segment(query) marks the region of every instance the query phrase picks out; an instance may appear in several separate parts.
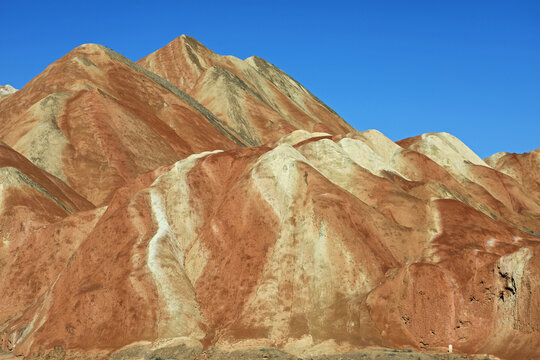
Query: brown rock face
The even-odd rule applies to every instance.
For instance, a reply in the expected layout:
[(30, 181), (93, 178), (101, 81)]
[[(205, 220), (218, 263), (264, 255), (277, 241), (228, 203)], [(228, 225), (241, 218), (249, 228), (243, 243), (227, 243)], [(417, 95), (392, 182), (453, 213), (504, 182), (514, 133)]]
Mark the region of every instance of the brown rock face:
[[(7, 145), (0, 143), (0, 343), (4, 350), (30, 358), (97, 359), (186, 358), (237, 358), (265, 347), (274, 350), (252, 356), (323, 357), (379, 346), (423, 352), (443, 352), (451, 343), (456, 353), (489, 354), (506, 359), (540, 359), (540, 202), (538, 150), (527, 154), (494, 156), (484, 162), (454, 136), (444, 133), (426, 134), (394, 143), (376, 130), (345, 133), (350, 127), (295, 82), (261, 59), (241, 60), (216, 55), (192, 39), (182, 37), (142, 61), (150, 70), (166, 72), (169, 80), (211, 108), (211, 112), (170, 83), (100, 45), (82, 45), (55, 63), (21, 90), (0, 100), (0, 136)], [(377, 349), (372, 358), (396, 354)]]
[(232, 56), (219, 56), (191, 37), (183, 35), (162, 48), (137, 62), (138, 64), (163, 77), (190, 95), (236, 130), (253, 145), (275, 141), (293, 130), (300, 129), (311, 131), (322, 131), (334, 134), (343, 134), (354, 130), (349, 124), (295, 80), (268, 62), (255, 56), (242, 60)]
[(534, 151), (522, 154), (502, 153), (497, 153), (486, 159), (486, 162), (495, 169), (513, 178), (537, 199), (540, 197), (540, 174), (537, 170), (540, 166), (540, 147)]

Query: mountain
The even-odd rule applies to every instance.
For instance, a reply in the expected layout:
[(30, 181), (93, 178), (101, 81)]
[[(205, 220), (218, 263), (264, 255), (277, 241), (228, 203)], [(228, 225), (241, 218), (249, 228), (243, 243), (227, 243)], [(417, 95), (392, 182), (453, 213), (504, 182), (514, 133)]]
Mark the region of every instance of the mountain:
[(75, 49), (51, 65), (22, 89), (2, 101), (0, 116), (0, 138), (39, 167), (61, 179), (95, 205), (103, 205), (109, 202), (115, 190), (131, 181), (140, 174), (174, 162), (191, 154), (210, 149), (230, 149), (247, 144), (237, 133), (190, 97), (166, 81), (138, 66), (122, 56), (100, 45), (86, 44)]
[(449, 359), (531, 359), (540, 357), (540, 199), (538, 150), (525, 154), (497, 154), (483, 161), (456, 137), (446, 133), (428, 133), (394, 142), (376, 130), (356, 131), (289, 76), (260, 58), (241, 60), (215, 54), (190, 37), (183, 36), (136, 64), (103, 46), (91, 44), (80, 46), (54, 63), (22, 89), (0, 101), (0, 323), (1, 358), (19, 356), (31, 359), (146, 359), (363, 358), (432, 359), (452, 345), (456, 355), (440, 355)]
[(255, 56), (242, 60), (232, 56), (221, 56), (213, 52), (196, 40), (183, 34), (164, 47), (138, 61), (138, 64), (168, 80), (182, 90), (189, 94), (255, 145), (276, 141), (290, 131), (300, 129), (311, 131), (320, 131), (336, 134), (349, 132), (355, 130), (330, 108), (291, 77), (265, 60)]

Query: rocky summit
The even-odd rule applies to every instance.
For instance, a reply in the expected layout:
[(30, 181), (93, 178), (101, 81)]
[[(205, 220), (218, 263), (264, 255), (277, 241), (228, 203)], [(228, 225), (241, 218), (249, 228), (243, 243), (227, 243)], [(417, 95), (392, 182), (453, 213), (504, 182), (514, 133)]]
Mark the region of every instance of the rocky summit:
[(524, 154), (498, 153), (483, 160), (458, 139), (448, 133), (429, 133), (394, 142), (375, 130), (357, 131), (298, 82), (267, 61), (254, 56), (245, 60), (216, 54), (191, 37), (182, 36), (136, 63), (103, 46), (88, 43), (72, 50), (19, 90), (0, 100), (0, 359), (23, 357), (29, 359), (468, 359), (540, 359), (540, 149)]

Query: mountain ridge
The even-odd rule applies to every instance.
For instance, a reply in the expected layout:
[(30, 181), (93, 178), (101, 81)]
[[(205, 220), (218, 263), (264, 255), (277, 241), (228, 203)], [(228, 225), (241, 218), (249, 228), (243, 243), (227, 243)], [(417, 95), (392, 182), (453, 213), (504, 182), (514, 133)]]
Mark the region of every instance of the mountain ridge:
[[(174, 40), (164, 47), (136, 62), (168, 79), (181, 89), (197, 98), (201, 96), (194, 89), (197, 83), (208, 69), (217, 66), (234, 75), (237, 80), (229, 84), (228, 88), (232, 93), (241, 89), (255, 95), (257, 101), (270, 108), (278, 115), (276, 120), (263, 120), (259, 127), (269, 128), (274, 122), (282, 123), (294, 129), (302, 129), (335, 133), (352, 131), (354, 129), (349, 125), (330, 108), (291, 77), (265, 60), (255, 56), (242, 60), (232, 56), (220, 56), (189, 36), (182, 35)], [(233, 128), (237, 122), (232, 120), (224, 109), (228, 108), (233, 101), (241, 106), (246, 95), (237, 95), (235, 100), (218, 101), (217, 99), (202, 101), (203, 105), (209, 106), (212, 111), (224, 114), (224, 121), (229, 121)], [(252, 136), (258, 138), (257, 146), (265, 142), (276, 141), (286, 133), (281, 132), (273, 136), (266, 131), (261, 131)], [(243, 107), (242, 122), (258, 123), (256, 114), (250, 114), (249, 110)]]
[(204, 358), (208, 355), (293, 358), (345, 356), (382, 347), (393, 348), (405, 360), (409, 348), (417, 358), (440, 355), (452, 344), (459, 360), (489, 354), (490, 358), (518, 359), (539, 357), (540, 323), (540, 211), (539, 150), (523, 154), (497, 154), (484, 160), (449, 133), (428, 133), (394, 142), (376, 130), (356, 131), (298, 83), (266, 61), (217, 55), (194, 39), (184, 36), (135, 63), (98, 44), (81, 45), (48, 67), (21, 90), (0, 100), (0, 310), (0, 346), (14, 356), (71, 359)]

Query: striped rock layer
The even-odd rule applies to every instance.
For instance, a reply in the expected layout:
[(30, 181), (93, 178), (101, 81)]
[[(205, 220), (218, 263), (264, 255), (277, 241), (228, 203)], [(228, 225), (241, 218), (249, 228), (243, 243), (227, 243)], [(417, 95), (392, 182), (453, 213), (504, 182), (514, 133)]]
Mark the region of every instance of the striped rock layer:
[[(182, 349), (183, 358), (195, 358), (207, 350), (230, 352), (244, 349), (275, 348), (298, 357), (337, 354), (373, 347), (441, 351), (452, 343), (454, 351), (467, 354), (489, 354), (507, 359), (540, 358), (540, 211), (538, 150), (525, 154), (497, 154), (483, 161), (458, 139), (446, 133), (430, 133), (394, 143), (376, 130), (356, 132), (302, 88), (293, 84), (275, 68), (214, 54), (189, 38), (183, 37), (141, 61), (151, 71), (170, 69), (167, 80), (99, 45), (83, 45), (66, 55), (17, 92), (0, 100), (0, 298), (0, 342), (2, 349), (27, 358), (110, 359), (152, 358), (158, 349)], [(265, 114), (258, 123), (247, 112), (245, 98), (233, 97), (241, 105), (237, 119), (219, 112), (232, 106), (223, 78), (207, 75), (218, 66), (235, 75), (258, 100), (251, 105)], [(158, 55), (178, 52), (190, 51), (186, 57)], [(271, 131), (274, 115), (280, 130)], [(204, 93), (217, 97), (205, 104)]]
[(345, 133), (355, 130), (331, 109), (291, 77), (270, 63), (256, 56), (242, 60), (232, 56), (220, 56), (189, 36), (183, 35), (164, 47), (138, 61), (138, 64), (168, 80), (180, 89), (186, 92), (237, 131), (252, 145), (259, 145), (277, 140), (293, 130), (299, 129), (328, 132), (334, 134)]
[(122, 56), (100, 45), (86, 44), (75, 49), (51, 65), (19, 91), (0, 100), (0, 139), (30, 160), (37, 166), (62, 180), (96, 206), (106, 205), (110, 201), (115, 190), (131, 182), (135, 177), (161, 166), (170, 164), (193, 153), (197, 153), (209, 149), (231, 149), (241, 145), (247, 145), (236, 132), (190, 97), (165, 80), (135, 64)]

